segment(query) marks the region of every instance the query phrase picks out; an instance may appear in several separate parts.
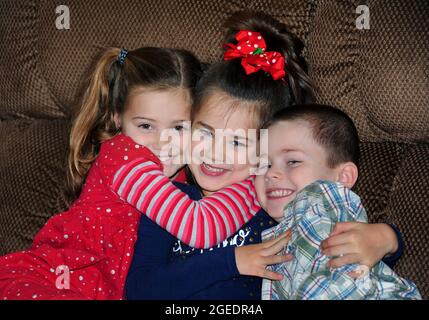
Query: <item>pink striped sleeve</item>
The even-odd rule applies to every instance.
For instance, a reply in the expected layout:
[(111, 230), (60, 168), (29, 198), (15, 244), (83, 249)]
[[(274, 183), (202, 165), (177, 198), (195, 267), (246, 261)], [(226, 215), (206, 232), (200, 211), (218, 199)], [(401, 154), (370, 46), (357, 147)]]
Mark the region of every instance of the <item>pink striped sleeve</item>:
[(111, 189), (119, 195), (121, 199), (129, 203), (180, 240), (193, 247), (200, 248), (209, 248), (221, 242), (233, 234), (260, 209), (256, 196), (253, 178), (234, 184), (198, 201), (191, 200), (188, 195), (175, 186), (162, 172), (159, 164), (140, 158), (125, 164), (114, 174)]

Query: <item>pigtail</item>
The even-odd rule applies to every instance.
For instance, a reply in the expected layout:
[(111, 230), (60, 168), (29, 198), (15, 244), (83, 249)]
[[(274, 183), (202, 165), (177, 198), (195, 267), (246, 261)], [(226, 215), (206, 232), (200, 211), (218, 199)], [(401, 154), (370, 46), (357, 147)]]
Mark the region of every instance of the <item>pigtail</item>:
[(242, 11), (234, 14), (225, 21), (224, 26), (226, 32), (225, 43), (232, 43), (236, 42), (235, 37), (240, 30), (248, 30), (261, 33), (266, 42), (268, 51), (278, 51), (284, 55), (286, 63), (285, 69), (287, 76), (287, 81), (291, 91), (293, 99), (295, 103), (302, 103), (312, 101), (314, 97), (314, 85), (312, 81), (309, 77), (306, 71), (306, 64), (300, 55), (303, 48), (302, 42), (288, 30), (286, 26), (267, 14), (260, 12)]
[(96, 58), (93, 69), (83, 88), (81, 107), (74, 119), (70, 137), (70, 148), (68, 162), (68, 188), (65, 193), (65, 199), (70, 204), (80, 193), (83, 183), (91, 165), (98, 155), (102, 143), (120, 132), (115, 123), (115, 115), (122, 115), (126, 107), (127, 99), (130, 92), (144, 88), (163, 90), (171, 88), (184, 88), (192, 91), (201, 73), (201, 66), (198, 59), (191, 53), (185, 50), (172, 49), (168, 48), (144, 47), (129, 51), (117, 48), (109, 48)]
[(101, 143), (106, 140), (114, 136), (118, 131), (114, 121), (115, 103), (118, 99), (120, 89), (121, 67), (117, 62), (117, 59), (120, 49), (116, 48), (109, 48), (98, 57), (93, 71), (87, 81), (83, 95), (80, 109), (75, 118), (72, 125), (69, 143), (68, 172), (68, 181), (69, 189), (65, 196), (69, 202), (78, 196), (87, 173), (92, 163), (98, 154)]

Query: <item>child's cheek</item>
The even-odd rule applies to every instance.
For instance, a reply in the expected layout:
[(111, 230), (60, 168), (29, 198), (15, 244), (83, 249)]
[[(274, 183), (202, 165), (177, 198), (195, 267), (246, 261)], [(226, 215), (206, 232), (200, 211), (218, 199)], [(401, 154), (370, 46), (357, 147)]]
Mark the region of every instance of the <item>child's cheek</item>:
[(255, 187), (257, 194), (258, 201), (259, 201), (261, 206), (265, 211), (267, 207), (267, 200), (265, 188), (265, 180), (264, 175), (257, 175), (255, 179)]
[(199, 165), (207, 159), (204, 159), (205, 152), (207, 145), (207, 141), (203, 140), (201, 137), (196, 134), (197, 135), (192, 135), (192, 138), (190, 146), (188, 156), (189, 154), (188, 164), (197, 165)]
[(188, 130), (183, 134), (181, 144), (181, 154), (182, 164), (189, 164), (191, 160), (192, 144), (192, 136), (190, 130)]

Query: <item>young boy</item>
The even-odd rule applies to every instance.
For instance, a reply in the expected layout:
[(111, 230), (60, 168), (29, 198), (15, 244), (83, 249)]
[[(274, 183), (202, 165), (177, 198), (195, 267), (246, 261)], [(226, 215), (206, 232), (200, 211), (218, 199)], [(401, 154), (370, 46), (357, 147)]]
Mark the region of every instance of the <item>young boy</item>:
[(370, 269), (366, 266), (349, 265), (336, 269), (330, 269), (327, 265), (329, 257), (322, 253), (321, 242), (329, 236), (337, 222), (356, 221), (367, 223), (367, 217), (359, 197), (350, 190), (357, 180), (359, 151), (357, 131), (352, 121), (345, 113), (332, 107), (319, 105), (301, 105), (284, 109), (276, 114), (268, 126), (269, 141), (268, 152), (269, 167), (264, 177), (259, 175), (257, 185), (258, 197), (262, 205), (272, 218), (278, 221), (279, 225), (265, 231), (262, 235), (263, 241), (267, 241), (282, 234), (288, 229), (292, 229), (292, 237), (285, 251), (294, 255), (294, 260), (269, 267), (270, 269), (283, 275), (283, 280), (279, 281), (263, 280), (262, 299), (422, 299), (414, 283), (397, 276), (388, 266), (381, 262)]

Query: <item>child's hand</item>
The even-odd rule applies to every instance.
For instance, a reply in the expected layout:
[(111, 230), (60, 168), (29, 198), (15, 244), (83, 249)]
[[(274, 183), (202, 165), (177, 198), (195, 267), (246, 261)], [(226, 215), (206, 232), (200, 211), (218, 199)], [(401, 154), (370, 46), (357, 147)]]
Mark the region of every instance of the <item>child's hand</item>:
[(275, 255), (279, 252), (286, 246), (290, 239), (291, 235), (289, 230), (279, 237), (263, 243), (243, 246), (235, 248), (235, 255), (237, 268), (241, 275), (245, 275), (256, 276), (273, 280), (281, 280), (284, 276), (266, 269), (268, 265), (276, 264), (292, 260), (293, 259), (292, 255)]
[(358, 263), (356, 264), (365, 265), (371, 268), (377, 263), (386, 255), (395, 252), (398, 248), (398, 243), (396, 235), (392, 228), (386, 224), (371, 224), (356, 222), (343, 222), (336, 224), (333, 231), (329, 237), (321, 243), (322, 253), (328, 256), (340, 256), (329, 261), (328, 266), (336, 268), (349, 264)]

